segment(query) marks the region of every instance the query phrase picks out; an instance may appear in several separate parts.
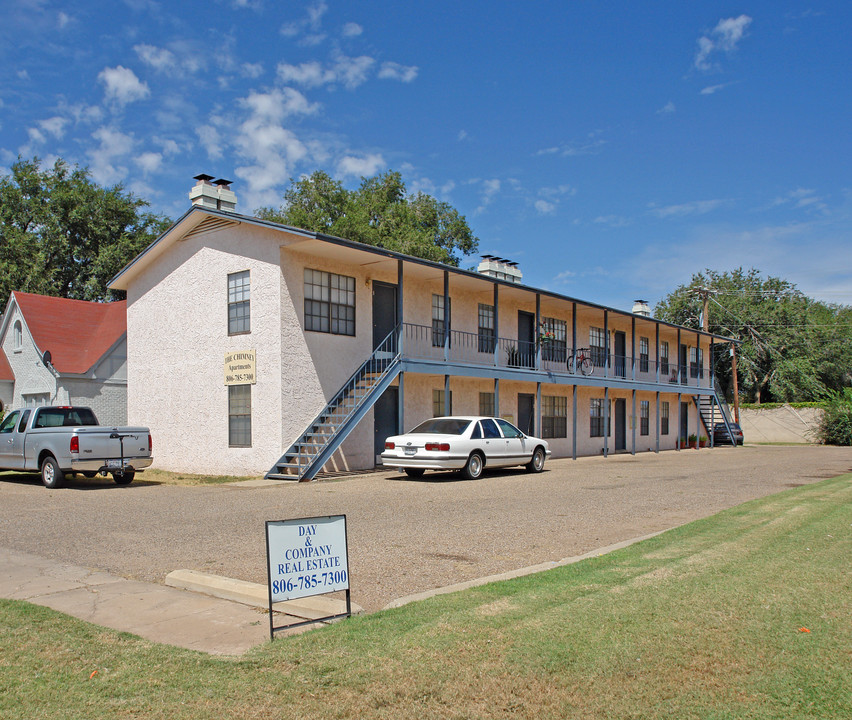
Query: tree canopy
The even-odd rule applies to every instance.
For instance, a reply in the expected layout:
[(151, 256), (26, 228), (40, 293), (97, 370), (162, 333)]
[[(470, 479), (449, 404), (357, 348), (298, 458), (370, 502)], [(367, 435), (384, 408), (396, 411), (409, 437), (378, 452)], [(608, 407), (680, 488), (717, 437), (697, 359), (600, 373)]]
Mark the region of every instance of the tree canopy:
[(457, 266), (463, 256), (477, 252), (479, 240), (472, 232), (464, 216), (450, 205), (424, 193), (408, 194), (400, 173), (392, 171), (369, 178), (363, 177), (357, 190), (348, 190), (322, 170), (291, 183), (283, 197), (284, 203), (279, 210), (264, 208), (257, 212), (262, 218), (301, 228), (389, 249), (397, 252)]
[[(704, 288), (710, 292), (709, 328), (711, 332), (743, 341), (737, 350), (737, 367), (741, 392), (754, 402), (778, 401), (783, 402), (820, 400), (852, 383), (852, 307), (822, 303), (807, 297), (791, 282), (771, 276), (764, 278), (758, 270), (739, 268), (731, 272), (706, 271), (694, 275), (689, 284), (679, 286), (655, 307), (656, 318), (700, 329)], [(720, 382), (730, 385), (730, 362), (718, 365)]]
[(13, 290), (84, 300), (103, 300), (124, 295), (107, 289), (108, 281), (165, 229), (170, 222), (167, 218), (143, 211), (148, 203), (123, 190), (120, 185), (104, 189), (92, 181), (87, 168), (71, 167), (60, 158), (51, 169), (41, 170), (39, 159), (25, 160), (19, 158), (12, 166), (10, 175), (0, 177), (0, 300), (4, 304)]

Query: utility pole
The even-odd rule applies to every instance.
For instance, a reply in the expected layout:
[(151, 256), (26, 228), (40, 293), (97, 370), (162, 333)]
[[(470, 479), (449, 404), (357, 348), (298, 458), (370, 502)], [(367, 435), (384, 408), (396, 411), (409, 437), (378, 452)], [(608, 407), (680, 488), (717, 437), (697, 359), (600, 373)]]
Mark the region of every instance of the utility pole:
[(703, 299), (702, 326), (702, 330), (705, 332), (709, 332), (709, 304), (710, 296), (717, 294), (714, 290), (705, 286), (702, 286), (695, 289), (695, 293)]

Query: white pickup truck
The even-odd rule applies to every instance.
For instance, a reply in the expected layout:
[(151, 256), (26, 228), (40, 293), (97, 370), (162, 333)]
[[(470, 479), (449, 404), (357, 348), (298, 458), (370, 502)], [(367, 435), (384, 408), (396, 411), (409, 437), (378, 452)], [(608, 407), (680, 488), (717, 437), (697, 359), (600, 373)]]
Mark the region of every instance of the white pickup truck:
[(87, 477), (111, 473), (116, 483), (122, 486), (131, 483), (136, 473), (152, 464), (152, 441), (148, 427), (100, 427), (92, 410), (87, 407), (54, 406), (48, 407), (26, 408), (9, 413), (0, 424), (0, 470), (38, 471), (46, 488), (58, 488), (64, 484), (66, 475), (80, 473)]

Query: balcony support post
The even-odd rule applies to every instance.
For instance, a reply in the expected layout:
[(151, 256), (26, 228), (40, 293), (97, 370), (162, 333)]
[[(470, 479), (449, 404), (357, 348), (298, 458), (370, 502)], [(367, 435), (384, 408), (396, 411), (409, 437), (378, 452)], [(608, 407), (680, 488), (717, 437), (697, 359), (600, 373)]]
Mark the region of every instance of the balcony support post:
[(603, 424), (604, 443), (603, 454), (606, 459), (608, 456), (608, 439), (610, 427), (610, 404), (609, 389), (608, 385), (605, 389), (604, 413)]
[[(499, 285), (495, 282), (493, 286), (494, 326), (494, 342), (493, 359), (495, 367), (499, 365), (499, 353), (500, 349), (499, 340)], [(495, 391), (495, 403), (496, 401), (496, 389)]]
[(660, 409), (660, 393), (658, 390), (656, 393), (656, 428), (655, 432), (656, 438), (655, 452), (658, 454), (660, 451), (660, 432), (661, 428)]
[(636, 452), (636, 422), (637, 418), (636, 413), (636, 392), (635, 388), (632, 392), (632, 444), (631, 455), (635, 456)]
[(444, 316), (444, 336), (443, 340), (444, 352), (444, 361), (448, 362), (449, 358), (450, 336), (450, 330), (451, 326), (450, 319), (451, 307), (450, 309), (449, 286), (449, 273), (446, 269), (443, 273)]
[(611, 344), (609, 338), (608, 315), (608, 311), (604, 310), (604, 353), (605, 351), (604, 360), (604, 377), (609, 377), (610, 359)]
[(572, 425), (572, 459), (577, 460), (577, 386), (575, 383), (572, 387), (572, 410), (573, 414)]

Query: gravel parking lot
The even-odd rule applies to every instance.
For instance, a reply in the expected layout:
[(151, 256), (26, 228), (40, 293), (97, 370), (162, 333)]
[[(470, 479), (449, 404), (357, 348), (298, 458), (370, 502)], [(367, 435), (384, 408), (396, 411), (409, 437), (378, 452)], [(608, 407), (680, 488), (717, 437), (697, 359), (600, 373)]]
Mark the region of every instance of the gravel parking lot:
[(0, 546), (160, 584), (171, 570), (188, 568), (255, 582), (266, 583), (264, 521), (335, 514), (347, 514), (352, 600), (371, 612), (396, 598), (467, 580), (576, 555), (631, 538), (670, 528), (752, 499), (852, 471), (852, 449), (810, 446), (731, 448), (549, 461), (540, 476), (513, 469), (470, 482), (450, 475), (427, 474), (421, 481), (391, 471), (308, 484), (285, 483), (256, 487), (243, 484), (187, 487), (147, 484), (143, 474), (130, 487), (117, 487), (110, 481), (77, 481), (64, 490), (45, 490), (37, 476), (0, 475)]

